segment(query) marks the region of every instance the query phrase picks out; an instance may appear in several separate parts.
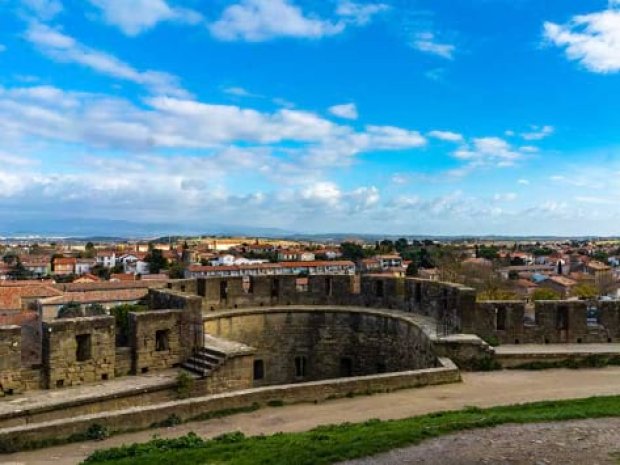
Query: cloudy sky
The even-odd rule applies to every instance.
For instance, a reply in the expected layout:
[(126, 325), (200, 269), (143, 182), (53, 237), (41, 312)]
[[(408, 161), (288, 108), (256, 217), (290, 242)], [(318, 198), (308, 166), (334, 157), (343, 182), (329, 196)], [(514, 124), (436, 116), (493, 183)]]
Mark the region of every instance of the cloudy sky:
[(252, 225), (306, 232), (348, 232), (405, 234), (620, 234), (620, 1), (565, 0), (0, 0), (0, 221), (71, 221), (77, 218), (179, 223), (199, 227), (211, 224)]

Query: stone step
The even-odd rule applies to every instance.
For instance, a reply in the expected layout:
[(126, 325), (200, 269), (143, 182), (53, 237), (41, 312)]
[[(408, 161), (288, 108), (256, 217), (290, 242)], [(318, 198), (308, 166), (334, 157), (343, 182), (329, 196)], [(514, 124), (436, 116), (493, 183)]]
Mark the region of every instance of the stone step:
[(205, 346), (199, 348), (195, 351), (198, 353), (204, 354), (221, 359), (225, 359), (227, 355), (223, 352), (217, 349), (211, 347)]
[(207, 369), (211, 370), (219, 366), (221, 364), (220, 363), (202, 359), (202, 358), (197, 357), (193, 356), (195, 357), (190, 357), (187, 361), (197, 366), (199, 366), (205, 369)]
[(210, 374), (212, 370), (210, 369), (205, 368), (198, 365), (189, 360), (181, 364), (181, 367), (193, 373), (200, 375), (201, 377), (205, 377), (209, 375)]
[(225, 357), (222, 357), (204, 352), (198, 351), (196, 351), (192, 357), (211, 362), (211, 363), (218, 364), (225, 360)]

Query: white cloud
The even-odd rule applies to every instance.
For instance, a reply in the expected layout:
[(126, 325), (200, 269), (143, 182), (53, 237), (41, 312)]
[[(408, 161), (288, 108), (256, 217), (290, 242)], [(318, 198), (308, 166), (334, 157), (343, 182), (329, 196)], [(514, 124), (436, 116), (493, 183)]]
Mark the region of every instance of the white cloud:
[(61, 12), (62, 12), (63, 8), (62, 4), (60, 0), (21, 0), (22, 4), (31, 11), (35, 15), (42, 20), (50, 20)]
[(23, 167), (35, 165), (37, 163), (32, 159), (22, 155), (17, 155), (0, 150), (0, 165), (9, 165), (15, 167)]
[(516, 182), (519, 184), (524, 185), (529, 185), (530, 183), (530, 181), (526, 179), (520, 179)]
[(548, 137), (554, 133), (554, 127), (549, 125), (539, 126), (531, 126), (532, 132), (522, 133), (521, 136), (524, 140), (532, 141), (535, 140), (541, 140)]
[(452, 142), (459, 142), (463, 140), (463, 135), (453, 132), (435, 130), (428, 133), (429, 136), (440, 140)]
[[(620, 11), (610, 8), (610, 9), (590, 14), (574, 16), (568, 24), (558, 24), (550, 22), (544, 22), (544, 36), (551, 43), (558, 47), (565, 49), (566, 56), (570, 60), (578, 62), (588, 70), (598, 73), (611, 73), (620, 71)], [(618, 2), (610, 4), (612, 8)]]
[(516, 193), (498, 193), (493, 196), (493, 200), (500, 202), (508, 202), (516, 200), (518, 196), (517, 195)]
[(336, 11), (336, 14), (351, 21), (357, 25), (365, 25), (377, 14), (388, 10), (389, 6), (382, 3), (367, 4), (357, 3), (347, 0), (341, 0)]
[(210, 25), (210, 30), (216, 38), (227, 41), (242, 40), (257, 42), (268, 40), (277, 37), (318, 38), (341, 33), (345, 27), (344, 23), (328, 21), (315, 17), (305, 15), (301, 8), (295, 5), (288, 0), (241, 0), (241, 2), (227, 7), (218, 20)]
[(456, 48), (454, 45), (436, 41), (435, 34), (431, 32), (417, 33), (411, 44), (412, 47), (422, 52), (439, 56), (446, 59), (452, 59)]
[(615, 205), (618, 203), (614, 200), (609, 198), (590, 196), (576, 196), (575, 199), (578, 202), (589, 204), (604, 205)]
[(123, 31), (126, 35), (133, 36), (141, 33), (156, 26), (159, 22), (168, 21), (191, 24), (195, 24), (200, 22), (204, 19), (198, 12), (188, 9), (171, 7), (165, 0), (89, 0), (89, 2), (102, 11), (104, 20), (109, 24), (116, 26)]
[(89, 147), (119, 150), (144, 151), (163, 149), (188, 149), (209, 150), (226, 145), (238, 143), (265, 146), (290, 141), (299, 143), (295, 148), (269, 148), (294, 158), (310, 170), (320, 167), (348, 164), (356, 154), (377, 150), (405, 150), (423, 146), (427, 141), (419, 132), (391, 126), (367, 126), (362, 132), (345, 125), (340, 125), (307, 111), (280, 109), (270, 113), (229, 105), (215, 105), (192, 100), (167, 97), (153, 97), (145, 99), (141, 107), (126, 100), (95, 94), (65, 91), (52, 87), (36, 86), (22, 88), (0, 89), (0, 126), (5, 137), (28, 139), (35, 137), (62, 142), (81, 143)]
[(228, 87), (222, 90), (227, 94), (232, 95), (233, 95), (237, 97), (252, 97), (256, 96), (253, 94), (247, 90), (241, 87)]
[(383, 126), (367, 125), (365, 133), (359, 134), (357, 139), (359, 143), (360, 148), (366, 147), (378, 150), (403, 149), (421, 147), (427, 143), (426, 139), (417, 131), (412, 131), (405, 129), (392, 126)]
[(333, 115), (341, 118), (355, 120), (358, 118), (358, 113), (356, 105), (352, 103), (345, 104), (335, 105), (329, 108), (328, 111)]
[(482, 138), (474, 138), (471, 144), (465, 145), (454, 152), (454, 156), (459, 159), (467, 161), (473, 166), (492, 164), (499, 166), (510, 166), (525, 155), (517, 149), (515, 149), (505, 140), (498, 137), (484, 137)]
[(167, 73), (149, 70), (145, 71), (139, 71), (112, 55), (88, 47), (80, 43), (73, 38), (55, 29), (43, 24), (34, 22), (30, 25), (25, 35), (26, 39), (34, 45), (44, 54), (54, 60), (61, 62), (79, 64), (102, 74), (141, 85), (156, 93), (177, 96), (187, 96), (187, 92), (180, 87), (176, 77)]
[(373, 16), (389, 9), (387, 5), (380, 3), (359, 3), (347, 0), (340, 1), (332, 18), (322, 18), (313, 14), (307, 14), (292, 0), (239, 0), (238, 3), (228, 6), (217, 21), (210, 24), (209, 29), (216, 38), (226, 41), (233, 41), (242, 40), (252, 42), (259, 42), (281, 37), (316, 39), (340, 34), (349, 26), (363, 26), (370, 22)]

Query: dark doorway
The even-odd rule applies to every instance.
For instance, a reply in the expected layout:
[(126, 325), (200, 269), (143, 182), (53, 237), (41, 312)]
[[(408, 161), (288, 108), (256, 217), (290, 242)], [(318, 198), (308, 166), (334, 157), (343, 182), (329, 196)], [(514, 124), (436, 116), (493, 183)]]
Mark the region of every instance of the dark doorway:
[(384, 282), (381, 280), (379, 280), (375, 282), (375, 291), (376, 297), (382, 298), (384, 295)]
[(558, 308), (556, 316), (556, 328), (559, 330), (565, 331), (569, 329), (569, 311), (568, 307), (563, 306)]
[(325, 287), (326, 295), (328, 296), (332, 296), (333, 292), (333, 281), (331, 277), (329, 277), (325, 279)]
[(415, 296), (414, 294), (415, 303), (420, 304), (422, 300), (422, 296), (421, 283), (417, 282), (415, 284)]
[(502, 307), (498, 307), (500, 308), (496, 308), (496, 330), (502, 330), (502, 331), (506, 329), (506, 309)]
[(227, 300), (228, 294), (228, 285), (227, 281), (220, 281), (220, 300)]
[(307, 360), (305, 356), (299, 356), (295, 357), (295, 374), (296, 378), (304, 378), (306, 375)]
[(253, 378), (255, 381), (264, 379), (264, 361), (259, 359), (258, 360), (254, 360), (253, 367)]
[(353, 363), (351, 358), (349, 357), (344, 357), (340, 359), (340, 376), (343, 377), (348, 377), (352, 376), (353, 368)]

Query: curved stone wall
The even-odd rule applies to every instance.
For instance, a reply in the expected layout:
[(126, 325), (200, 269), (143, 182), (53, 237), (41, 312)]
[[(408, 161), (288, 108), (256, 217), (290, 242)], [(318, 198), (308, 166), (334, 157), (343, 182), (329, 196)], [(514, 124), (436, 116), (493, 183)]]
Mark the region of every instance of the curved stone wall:
[(371, 309), (328, 309), (306, 308), (269, 309), (265, 308), (216, 312), (204, 317), (204, 333), (243, 343), (256, 349), (255, 357), (255, 386), (311, 381), (350, 376), (358, 376), (437, 367), (437, 359), (428, 336), (409, 318)]

